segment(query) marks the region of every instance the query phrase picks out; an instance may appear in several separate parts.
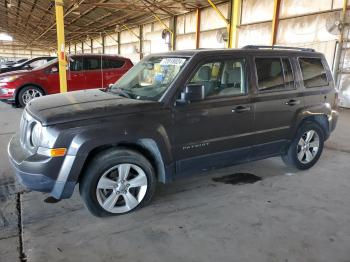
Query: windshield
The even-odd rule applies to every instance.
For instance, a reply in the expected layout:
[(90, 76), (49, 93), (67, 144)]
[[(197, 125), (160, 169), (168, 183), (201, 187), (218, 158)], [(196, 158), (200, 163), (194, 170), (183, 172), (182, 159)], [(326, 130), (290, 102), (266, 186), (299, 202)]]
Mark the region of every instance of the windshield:
[(50, 62), (45, 62), (45, 63), (35, 68), (35, 69), (40, 70), (52, 65), (56, 63), (57, 63), (58, 59), (56, 57), (55, 59), (48, 61)]
[(161, 96), (169, 87), (187, 61), (187, 58), (179, 57), (166, 57), (152, 56), (142, 60), (129, 71), (111, 87), (110, 92), (117, 93), (123, 92), (123, 93), (128, 95), (129, 98), (144, 100), (158, 100)]

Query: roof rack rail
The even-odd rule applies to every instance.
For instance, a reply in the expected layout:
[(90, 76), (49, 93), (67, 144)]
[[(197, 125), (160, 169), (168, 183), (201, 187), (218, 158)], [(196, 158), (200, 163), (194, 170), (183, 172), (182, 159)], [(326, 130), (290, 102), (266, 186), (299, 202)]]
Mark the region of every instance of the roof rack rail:
[(248, 45), (241, 48), (244, 49), (257, 49), (255, 50), (264, 49), (269, 49), (273, 50), (277, 49), (286, 50), (292, 50), (308, 52), (315, 52), (315, 49), (309, 48), (294, 47), (282, 46), (276, 46), (258, 45)]

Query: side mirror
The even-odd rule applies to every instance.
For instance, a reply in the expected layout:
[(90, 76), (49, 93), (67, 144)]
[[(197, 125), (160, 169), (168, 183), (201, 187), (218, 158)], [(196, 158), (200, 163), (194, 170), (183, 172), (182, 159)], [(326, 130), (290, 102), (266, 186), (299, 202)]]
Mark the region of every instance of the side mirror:
[(58, 72), (58, 68), (54, 66), (54, 68), (53, 66), (50, 70), (50, 73), (57, 73)]
[(204, 100), (205, 96), (205, 89), (203, 85), (195, 84), (189, 84), (191, 85), (187, 85), (184, 91), (184, 92), (181, 93), (181, 99), (177, 101), (179, 102), (182, 103), (188, 103), (193, 102), (200, 101)]

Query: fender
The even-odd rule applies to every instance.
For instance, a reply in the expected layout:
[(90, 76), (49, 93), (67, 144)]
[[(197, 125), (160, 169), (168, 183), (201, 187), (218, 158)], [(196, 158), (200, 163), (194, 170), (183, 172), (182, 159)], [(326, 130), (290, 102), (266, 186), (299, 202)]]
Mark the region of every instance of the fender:
[(329, 118), (330, 120), (332, 113), (332, 109), (330, 104), (328, 103), (321, 103), (323, 104), (319, 104), (312, 106), (308, 106), (298, 111), (294, 117), (293, 121), (294, 125), (292, 127), (292, 131), (290, 136), (290, 140), (292, 140), (296, 133), (302, 122), (309, 118), (313, 118), (314, 122), (316, 120), (323, 128), (325, 130), (326, 140), (329, 136), (330, 132)]
[(130, 132), (128, 131), (141, 130), (140, 128), (135, 128), (135, 127), (116, 130), (112, 128), (103, 128), (103, 130), (90, 129), (74, 136), (66, 155), (75, 156), (75, 161), (74, 161), (70, 171), (66, 178), (68, 181), (77, 182), (86, 164), (88, 163), (89, 159), (96, 150), (111, 147), (124, 146), (138, 149), (139, 148), (146, 150), (152, 158), (156, 169), (159, 182), (166, 183), (172, 180), (173, 169), (171, 168), (173, 159), (169, 137), (164, 127), (160, 125), (156, 128), (148, 127), (147, 130), (152, 130), (152, 132), (146, 132), (144, 127), (143, 131), (143, 137), (146, 133), (150, 134), (144, 138), (137, 132)]

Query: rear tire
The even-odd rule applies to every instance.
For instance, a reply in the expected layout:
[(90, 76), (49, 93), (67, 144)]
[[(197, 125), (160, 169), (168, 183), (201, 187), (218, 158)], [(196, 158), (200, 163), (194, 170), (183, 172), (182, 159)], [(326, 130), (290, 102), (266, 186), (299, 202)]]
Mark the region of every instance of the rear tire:
[(296, 134), (296, 135), (289, 146), (286, 152), (282, 156), (284, 163), (288, 166), (301, 170), (305, 170), (311, 168), (317, 162), (320, 157), (323, 150), (324, 142), (324, 133), (321, 127), (317, 123), (311, 122), (305, 122), (299, 129)]
[(79, 188), (81, 196), (88, 210), (94, 215), (99, 217), (125, 214), (136, 210), (148, 204), (154, 195), (156, 187), (156, 177), (153, 167), (147, 159), (139, 153), (131, 150), (122, 148), (116, 149), (115, 148), (106, 150), (94, 157), (87, 167), (80, 182)]
[(23, 88), (22, 88), (18, 94), (18, 103), (21, 107), (25, 107), (32, 99), (39, 97), (44, 96), (44, 94), (43, 90), (35, 86), (27, 86)]

